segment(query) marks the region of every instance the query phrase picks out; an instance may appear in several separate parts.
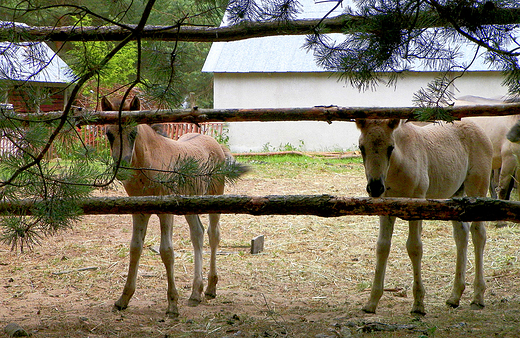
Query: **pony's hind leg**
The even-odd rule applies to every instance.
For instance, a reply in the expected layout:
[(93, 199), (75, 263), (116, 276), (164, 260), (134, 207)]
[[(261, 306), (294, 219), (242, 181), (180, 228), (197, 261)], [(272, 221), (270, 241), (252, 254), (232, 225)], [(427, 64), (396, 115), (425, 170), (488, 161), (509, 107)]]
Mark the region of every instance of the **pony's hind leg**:
[(151, 215), (147, 214), (132, 214), (133, 224), (133, 231), (130, 246), (130, 259), (127, 279), (121, 297), (114, 303), (114, 309), (119, 310), (126, 309), (130, 300), (134, 293), (136, 288), (136, 282), (139, 260), (142, 252), (144, 239), (146, 235), (148, 222)]
[(174, 216), (170, 214), (160, 214), (158, 216), (160, 220), (161, 235), (160, 250), (160, 255), (166, 270), (167, 280), (167, 293), (168, 307), (166, 312), (167, 316), (174, 318), (179, 316), (178, 307), (178, 295), (174, 281), (174, 254), (172, 242), (172, 231)]
[(475, 268), (474, 291), (474, 295), (473, 300), (471, 304), (471, 308), (476, 310), (484, 308), (484, 295), (486, 287), (484, 278), (483, 265), (483, 257), (484, 249), (486, 241), (486, 235), (485, 222), (472, 222), (470, 230), (471, 232), (475, 255)]
[(457, 252), (456, 267), (454, 282), (451, 296), (446, 300), (447, 305), (455, 308), (459, 306), (460, 299), (465, 288), (465, 280), (467, 256), (467, 251), (469, 232), (469, 225), (467, 222), (453, 221), (453, 235), (455, 240)]
[(219, 224), (220, 214), (209, 214), (209, 222), (208, 232), (209, 240), (211, 251), (210, 264), (210, 268), (208, 278), (208, 284), (205, 293), (206, 298), (212, 299), (216, 297), (216, 286), (218, 281), (218, 277), (216, 265), (216, 258), (218, 247), (220, 240), (220, 231)]
[(194, 251), (194, 276), (193, 280), (192, 293), (188, 301), (188, 306), (195, 306), (199, 305), (202, 300), (203, 285), (202, 268), (202, 255), (204, 235), (204, 228), (202, 224), (198, 215), (194, 214), (195, 215), (186, 215), (185, 217), (189, 225), (190, 229), (190, 235)]

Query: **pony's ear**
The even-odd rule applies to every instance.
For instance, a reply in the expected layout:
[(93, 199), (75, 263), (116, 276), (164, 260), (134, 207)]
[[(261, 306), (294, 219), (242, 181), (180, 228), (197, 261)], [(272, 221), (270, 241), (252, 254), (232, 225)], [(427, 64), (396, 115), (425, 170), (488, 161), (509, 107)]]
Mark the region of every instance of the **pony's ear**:
[(134, 96), (130, 104), (130, 110), (133, 111), (139, 111), (141, 110), (141, 106), (139, 98), (136, 96)]
[(390, 119), (388, 123), (388, 127), (393, 130), (394, 129), (398, 127), (400, 123), (400, 119)]
[(113, 111), (117, 109), (114, 109), (112, 104), (104, 95), (101, 100), (101, 107), (102, 111)]
[(366, 125), (366, 121), (367, 123), (366, 119), (356, 119), (355, 122), (358, 129), (363, 129)]

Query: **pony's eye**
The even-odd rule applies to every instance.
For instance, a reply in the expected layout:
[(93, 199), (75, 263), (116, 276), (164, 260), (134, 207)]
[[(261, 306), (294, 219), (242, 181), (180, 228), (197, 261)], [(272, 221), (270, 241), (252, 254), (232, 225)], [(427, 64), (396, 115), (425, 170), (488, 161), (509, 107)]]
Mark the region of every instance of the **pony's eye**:
[(106, 134), (107, 137), (110, 144), (113, 144), (115, 138), (114, 137), (113, 133), (111, 131), (107, 131)]
[(392, 145), (388, 147), (387, 152), (387, 156), (389, 159), (394, 149), (394, 146)]
[(362, 145), (360, 145), (359, 148), (363, 157), (365, 157), (365, 147)]

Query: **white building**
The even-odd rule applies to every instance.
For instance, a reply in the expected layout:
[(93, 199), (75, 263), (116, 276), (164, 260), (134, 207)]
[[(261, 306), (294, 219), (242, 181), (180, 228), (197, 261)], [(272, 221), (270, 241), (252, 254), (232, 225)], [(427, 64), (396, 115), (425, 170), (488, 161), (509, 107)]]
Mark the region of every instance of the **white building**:
[[(0, 42), (0, 103), (12, 105), (17, 112), (43, 112), (63, 110), (64, 106), (68, 100), (70, 83), (74, 81), (72, 71), (64, 61), (44, 42)], [(4, 22), (0, 21), (0, 28), (8, 28), (27, 25), (20, 23)]]
[[(274, 36), (227, 42), (217, 42), (213, 44), (202, 71), (214, 73), (214, 108), (290, 108), (334, 105), (348, 107), (412, 107), (413, 94), (440, 75), (436, 70), (412, 66), (413, 71), (406, 72), (396, 85), (389, 87), (381, 84), (374, 90), (360, 91), (339, 78), (337, 74), (323, 70), (316, 65), (313, 54), (302, 49), (306, 36)], [(358, 132), (353, 122), (334, 122), (330, 124), (323, 122), (241, 122), (229, 123), (229, 144), (232, 152), (260, 151), (267, 146), (277, 149), (287, 144), (311, 151), (353, 149), (357, 147)], [(500, 71), (491, 71), (480, 59), (472, 65), (471, 70), (456, 82), (457, 90), (456, 96), (474, 95), (492, 98), (501, 97), (507, 93), (507, 88), (501, 86), (503, 79)], [(334, 6), (335, 2), (316, 2), (312, 0), (299, 0), (303, 8), (300, 19), (320, 18)], [(466, 46), (467, 53), (461, 57), (472, 58), (471, 47)], [(343, 8), (334, 11), (334, 15), (342, 14)], [(341, 34), (333, 34), (339, 38)]]

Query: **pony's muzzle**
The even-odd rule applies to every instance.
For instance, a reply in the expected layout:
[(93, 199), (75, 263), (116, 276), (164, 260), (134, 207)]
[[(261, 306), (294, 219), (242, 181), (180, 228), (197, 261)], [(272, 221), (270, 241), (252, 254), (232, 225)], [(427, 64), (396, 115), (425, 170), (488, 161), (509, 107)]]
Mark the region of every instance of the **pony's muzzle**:
[(367, 191), (370, 197), (379, 197), (385, 192), (385, 188), (384, 181), (381, 179), (370, 179), (367, 185)]
[[(128, 179), (130, 174), (128, 168), (130, 168), (131, 158), (132, 160), (131, 156), (127, 156), (123, 158), (122, 158), (120, 163), (118, 167), (114, 165), (113, 170), (115, 173), (117, 169), (116, 178), (123, 181)], [(114, 158), (114, 162), (117, 162), (118, 158)]]
[[(132, 158), (132, 156), (125, 156), (121, 158), (121, 162), (119, 164), (120, 167), (126, 167), (126, 168), (130, 167)], [(119, 159), (117, 155), (115, 155), (114, 154), (113, 159), (116, 164)]]

